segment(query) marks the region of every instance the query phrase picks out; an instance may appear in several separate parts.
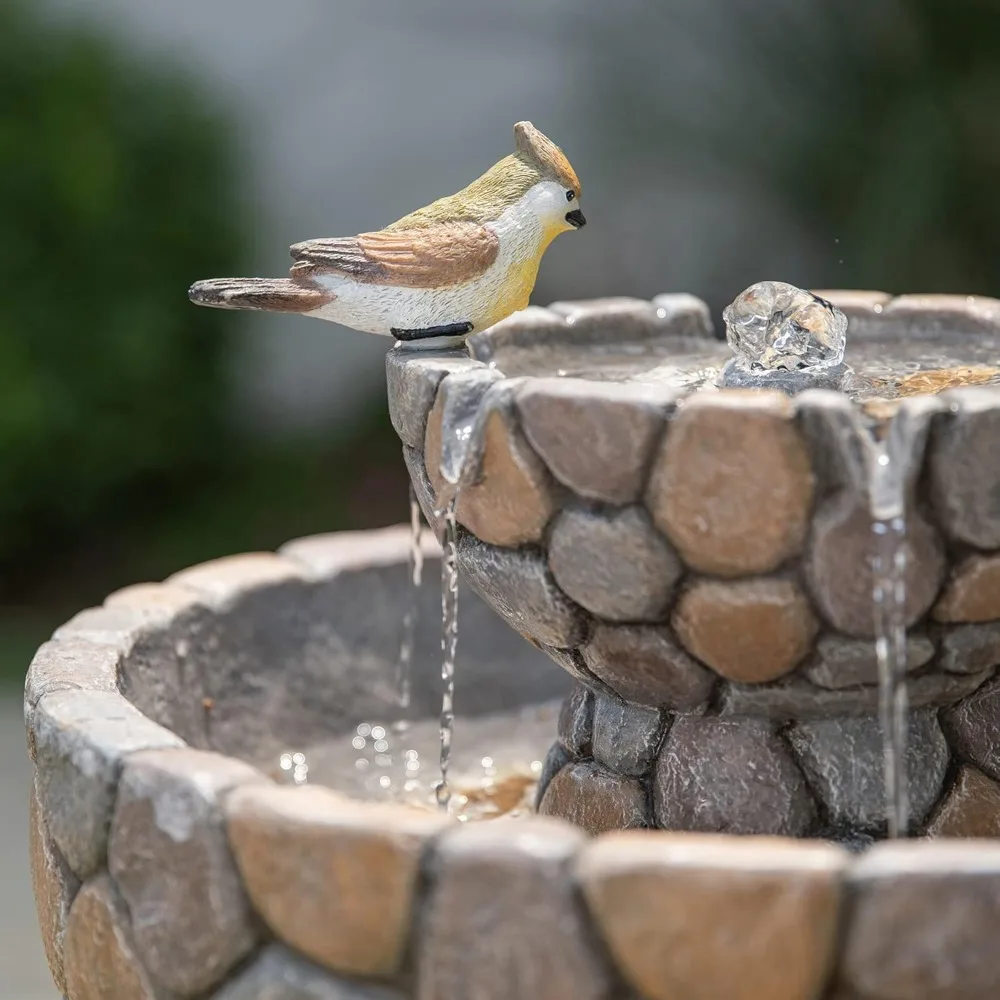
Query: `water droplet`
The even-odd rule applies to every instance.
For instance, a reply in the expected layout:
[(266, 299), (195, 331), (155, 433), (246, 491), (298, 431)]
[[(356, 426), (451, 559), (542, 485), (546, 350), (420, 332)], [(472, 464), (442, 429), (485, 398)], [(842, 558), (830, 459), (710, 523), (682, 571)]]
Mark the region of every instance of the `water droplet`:
[(355, 762), (355, 767), (360, 770), (367, 770), (370, 765), (370, 761), (366, 758), (358, 758)]
[(287, 753), (282, 753), (279, 760), (280, 768), (283, 770), (291, 770), (293, 763), (291, 754)]
[(372, 728), (368, 723), (363, 723), (357, 726), (357, 732), (359, 736), (366, 737), (372, 733)]
[(355, 749), (360, 750), (366, 747), (366, 742), (365, 737), (357, 736), (352, 739), (352, 745)]
[(543, 762), (540, 760), (533, 760), (530, 765), (530, 770), (534, 773), (541, 773), (543, 766)]
[(382, 775), (379, 779), (379, 784), (383, 789), (387, 789), (391, 786), (392, 780), (388, 775)]
[(482, 759), (481, 764), (483, 768), (491, 768), (493, 765), (493, 758), (489, 756), (484, 756)]
[(376, 740), (382, 740), (385, 736), (385, 731), (384, 727), (380, 726), (376, 726), (371, 729), (371, 736)]
[(378, 739), (373, 743), (374, 749), (377, 753), (385, 753), (388, 749), (389, 745), (387, 741), (383, 739)]
[(300, 752), (297, 752), (292, 755), (292, 760), (295, 765), (300, 765), (304, 764), (306, 759), (304, 754)]

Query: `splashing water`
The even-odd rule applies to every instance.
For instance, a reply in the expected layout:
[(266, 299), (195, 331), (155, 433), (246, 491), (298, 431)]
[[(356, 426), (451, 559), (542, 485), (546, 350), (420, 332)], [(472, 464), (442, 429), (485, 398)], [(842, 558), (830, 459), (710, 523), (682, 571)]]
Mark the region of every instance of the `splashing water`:
[[(409, 489), (410, 521), (410, 550), (409, 557), (410, 579), (410, 597), (403, 623), (403, 631), (397, 663), (396, 694), (398, 705), (404, 709), (409, 707), (411, 698), (412, 664), (415, 642), (415, 635), (419, 604), (419, 594), (422, 581), (423, 566), (422, 535), (422, 518), (414, 487), (411, 482)], [(405, 728), (405, 720), (401, 720), (392, 727), (398, 732), (400, 727)]]
[(297, 786), (308, 783), (308, 773), (309, 769), (305, 754), (301, 752), (285, 752), (280, 755), (279, 762), (279, 767), (286, 780), (290, 779), (291, 783)]
[(907, 765), (908, 713), (905, 601), (906, 533), (904, 476), (893, 464), (889, 443), (878, 446), (872, 483), (873, 579), (873, 598), (875, 641), (879, 681), (879, 709), (883, 740), (884, 774), (888, 837), (895, 838), (906, 836), (909, 820), (908, 783)]
[(450, 762), (454, 720), (455, 667), (458, 633), (458, 592), (456, 503), (453, 497), (444, 511), (445, 535), (442, 559), (442, 663), (441, 674), (443, 686), (440, 726), (440, 780), (436, 788), (437, 803), (445, 812), (449, 808), (451, 793), (448, 777)]

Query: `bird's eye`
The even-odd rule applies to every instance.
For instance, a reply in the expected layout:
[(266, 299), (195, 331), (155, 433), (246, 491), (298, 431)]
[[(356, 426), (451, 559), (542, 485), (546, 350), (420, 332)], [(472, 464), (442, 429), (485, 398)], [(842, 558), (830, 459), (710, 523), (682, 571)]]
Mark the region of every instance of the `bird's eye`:
[(574, 190), (566, 190), (566, 199), (568, 202), (572, 202), (576, 196)]

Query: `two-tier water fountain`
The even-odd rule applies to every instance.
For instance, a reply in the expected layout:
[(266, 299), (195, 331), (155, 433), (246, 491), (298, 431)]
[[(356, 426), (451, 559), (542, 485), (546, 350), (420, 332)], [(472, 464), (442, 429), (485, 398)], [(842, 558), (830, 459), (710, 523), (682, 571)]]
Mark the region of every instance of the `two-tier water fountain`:
[(563, 304), (522, 312), (446, 354), (393, 349), (387, 359), (390, 410), (422, 511), (472, 592), (460, 594), (457, 658), (452, 656), (454, 592), (446, 586), (445, 675), (455, 662), (455, 742), (448, 785), (435, 789), (441, 678), (439, 555), (430, 537), (412, 554), (409, 530), (300, 540), (281, 550), (197, 566), (164, 583), (130, 588), (69, 622), (38, 652), (27, 679), (26, 714), (36, 777), (32, 860), (44, 937), (57, 984), (71, 1000), (147, 997), (280, 1000), (635, 1000), (980, 1000), (1000, 995), (993, 929), (1000, 915), (1000, 843), (1000, 825), (1000, 480), (1000, 302), (853, 292), (807, 293), (769, 283), (746, 292), (725, 313), (736, 358), (715, 336), (706, 306), (687, 295)]

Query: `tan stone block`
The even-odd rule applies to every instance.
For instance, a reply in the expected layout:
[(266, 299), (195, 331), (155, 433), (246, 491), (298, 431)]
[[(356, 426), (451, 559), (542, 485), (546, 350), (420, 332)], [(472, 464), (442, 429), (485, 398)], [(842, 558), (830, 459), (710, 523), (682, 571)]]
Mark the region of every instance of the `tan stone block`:
[(954, 784), (942, 802), (928, 827), (927, 834), (933, 837), (970, 838), (1000, 838), (1000, 787), (976, 768), (965, 764), (960, 768)]
[(626, 833), (607, 836), (583, 849), (576, 868), (589, 906), (624, 977), (648, 1000), (815, 1000), (828, 980), (835, 950), (847, 853), (830, 845), (798, 843), (776, 838), (742, 838), (660, 833)]
[(1000, 555), (971, 555), (956, 567), (933, 611), (933, 616), (937, 621), (979, 623), (1000, 619)]
[(744, 683), (760, 683), (774, 680), (790, 672), (808, 653), (819, 626), (805, 596), (792, 580), (780, 578), (763, 578), (739, 581), (698, 580), (683, 593), (674, 611), (673, 626), (688, 651), (728, 679)]
[(561, 769), (550, 782), (538, 809), (540, 814), (560, 818), (577, 826), (593, 836), (612, 831), (647, 827), (649, 822), (646, 792), (638, 779), (625, 777), (606, 770), (591, 762), (569, 763)]
[(671, 421), (655, 462), (645, 499), (656, 523), (678, 549), (689, 567), (723, 577), (769, 572), (803, 549), (813, 494), (813, 476), (806, 447), (793, 422), (791, 402), (782, 394), (732, 390), (724, 393), (697, 395), (688, 400)]
[(276, 936), (296, 950), (334, 971), (357, 976), (390, 977), (400, 969), (407, 946), (421, 857), (429, 841), (451, 821), (438, 813), (389, 804), (365, 805), (353, 802), (319, 786), (294, 787), (258, 786), (236, 790), (226, 802), (230, 840), (252, 902)]
[(64, 970), (64, 938), (70, 908), (80, 884), (59, 853), (46, 828), (33, 787), (31, 789), (29, 810), (29, 847), (32, 882), (40, 931), (47, 962), (54, 981), (61, 994), (67, 992)]
[(69, 1000), (163, 1000), (150, 981), (134, 950), (128, 914), (108, 875), (101, 874), (86, 884), (77, 895), (71, 910), (65, 937), (65, 957), (66, 987)]

